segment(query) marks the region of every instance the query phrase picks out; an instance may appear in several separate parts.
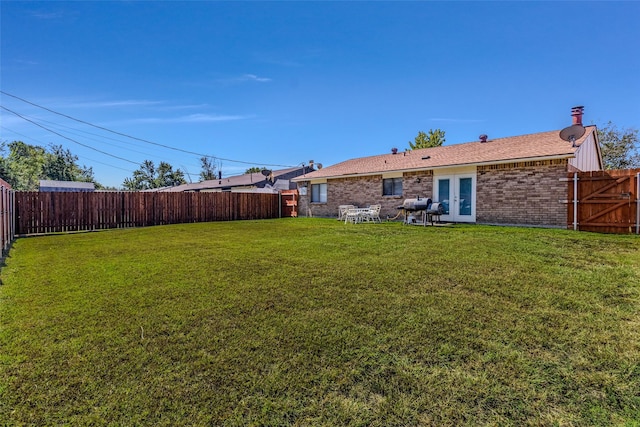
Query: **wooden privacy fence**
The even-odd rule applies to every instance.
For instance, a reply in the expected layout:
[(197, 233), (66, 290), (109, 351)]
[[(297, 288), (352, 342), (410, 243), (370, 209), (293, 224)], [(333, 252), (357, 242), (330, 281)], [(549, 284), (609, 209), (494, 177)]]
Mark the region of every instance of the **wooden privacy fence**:
[(16, 231), (15, 228), (15, 197), (14, 199), (15, 192), (8, 183), (1, 179), (0, 180), (0, 234), (1, 252), (0, 256), (5, 256), (11, 244), (15, 238)]
[(629, 169), (592, 172), (582, 172), (568, 174), (569, 192), (568, 227), (576, 230), (609, 233), (629, 233), (640, 234), (640, 169)]
[(206, 192), (71, 192), (15, 192), (16, 216), (16, 234), (20, 235), (147, 226), (183, 223), (278, 218), (281, 212), (279, 194), (250, 193)]

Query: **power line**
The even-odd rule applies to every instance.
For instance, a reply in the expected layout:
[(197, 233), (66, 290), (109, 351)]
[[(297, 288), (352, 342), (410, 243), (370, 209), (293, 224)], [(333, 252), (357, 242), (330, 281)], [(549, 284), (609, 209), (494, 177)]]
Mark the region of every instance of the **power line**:
[(105, 163), (91, 158), (84, 156), (80, 156), (83, 158), (92, 162), (100, 164), (113, 168), (117, 169), (130, 173), (134, 173), (134, 171), (126, 169), (116, 166)]
[[(141, 147), (141, 145), (134, 145), (130, 143), (112, 138), (107, 137), (68, 126), (53, 122), (41, 119), (39, 119), (40, 122), (45, 123), (62, 128), (71, 129), (66, 131), (69, 134), (80, 136), (87, 140), (95, 141), (101, 144), (105, 144), (117, 147), (118, 148), (130, 151), (134, 153), (142, 154), (146, 156), (160, 157), (155, 154), (151, 154), (146, 152), (136, 150), (127, 146), (118, 145), (108, 142), (102, 141), (101, 139), (108, 139), (114, 141), (131, 146), (137, 147)], [(91, 135), (98, 137), (99, 139), (88, 137), (79, 133)]]
[(142, 142), (162, 147), (168, 149), (198, 156), (213, 158), (220, 160), (236, 163), (246, 164), (250, 165), (261, 164), (265, 166), (288, 167), (293, 167), (289, 165), (271, 164), (266, 164), (259, 162), (249, 162), (230, 159), (194, 152), (154, 142), (136, 137), (100, 126), (50, 109), (27, 100), (0, 90), (1, 94), (17, 99), (28, 104), (45, 110), (52, 113), (86, 125), (94, 127), (111, 133)]
[[(55, 127), (70, 129), (66, 131), (69, 134), (79, 136), (85, 139), (97, 142), (101, 144), (105, 144), (135, 153), (142, 154), (148, 158), (156, 158), (163, 159), (163, 157), (156, 154), (135, 150), (130, 146), (138, 147), (142, 147), (142, 145), (129, 143), (122, 140), (90, 132), (80, 129), (42, 119), (37, 119), (42, 123), (49, 124)], [(125, 144), (125, 146), (103, 141), (103, 139), (117, 142), (118, 143)], [(93, 135), (100, 139), (85, 136), (81, 134)], [(109, 166), (108, 164), (95, 161), (99, 163)], [(118, 169), (124, 169), (113, 166)], [(26, 135), (21, 135), (29, 138)], [(198, 167), (196, 166), (190, 165), (193, 167)], [(13, 131), (11, 132), (18, 133)], [(127, 170), (125, 171), (132, 172)]]
[[(85, 155), (78, 155), (79, 158), (83, 158), (87, 160), (113, 168), (122, 170), (133, 174), (133, 171), (116, 166), (84, 156)], [(15, 134), (23, 137), (27, 139), (35, 141), (42, 144), (46, 144), (45, 142), (23, 134), (11, 129), (4, 126), (0, 125), (0, 129), (4, 129)]]
[[(133, 173), (134, 171), (116, 166), (82, 155), (77, 155), (78, 159), (82, 158), (89, 161), (107, 166), (112, 168), (121, 170), (126, 172)], [(46, 144), (46, 142), (37, 139), (21, 133), (9, 128), (5, 126), (0, 125), (0, 129), (3, 129), (15, 134), (42, 144)]]
[(32, 140), (41, 144), (47, 144), (46, 142), (42, 141), (24, 134), (18, 132), (14, 130), (1, 125), (0, 124), (0, 129), (3, 129), (30, 140)]
[(63, 135), (40, 124), (23, 116), (16, 112), (5, 107), (0, 104), (0, 108), (9, 112), (19, 117), (28, 122), (29, 122), (58, 136), (75, 143), (84, 147), (117, 159), (137, 165), (138, 163), (109, 153), (95, 148), (85, 144)]

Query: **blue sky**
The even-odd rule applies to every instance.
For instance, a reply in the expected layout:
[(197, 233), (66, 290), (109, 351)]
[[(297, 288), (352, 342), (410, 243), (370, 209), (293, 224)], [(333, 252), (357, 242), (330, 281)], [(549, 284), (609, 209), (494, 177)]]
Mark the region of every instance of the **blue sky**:
[(252, 166), (274, 165), (295, 166), (311, 159), (328, 166), (350, 158), (387, 153), (393, 146), (403, 150), (419, 131), (439, 128), (446, 132), (446, 144), (474, 141), (482, 133), (494, 138), (560, 129), (571, 124), (570, 107), (585, 105), (585, 124), (614, 122), (620, 127), (640, 127), (640, 2), (521, 2), (56, 2), (1, 1), (1, 90), (59, 113), (139, 139), (114, 134), (47, 111), (7, 95), (0, 96), (2, 106), (55, 132), (51, 132), (5, 110), (0, 110), (0, 141), (20, 140), (37, 145), (61, 144), (79, 156), (81, 165), (92, 166), (99, 183), (118, 187), (144, 160), (165, 161), (187, 172), (195, 182), (200, 169), (199, 154), (213, 155), (225, 176), (237, 174)]

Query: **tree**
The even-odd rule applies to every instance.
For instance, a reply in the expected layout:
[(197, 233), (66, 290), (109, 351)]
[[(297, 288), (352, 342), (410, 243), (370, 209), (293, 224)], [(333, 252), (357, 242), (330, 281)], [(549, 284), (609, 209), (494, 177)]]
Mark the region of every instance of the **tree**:
[(39, 180), (54, 180), (73, 181), (94, 182), (99, 189), (101, 184), (95, 182), (92, 169), (84, 166), (80, 167), (77, 163), (78, 157), (62, 147), (53, 145), (48, 149), (38, 146), (27, 144), (21, 141), (13, 141), (12, 143), (0, 143), (0, 177), (9, 183), (15, 190), (30, 191), (38, 190)]
[(165, 162), (160, 162), (157, 169), (152, 160), (145, 160), (141, 165), (139, 169), (133, 172), (133, 177), (124, 179), (123, 187), (128, 190), (141, 190), (158, 188), (177, 185), (186, 183), (184, 173), (179, 169), (174, 170), (170, 164)]
[(259, 168), (261, 167), (253, 166), (255, 167), (248, 168), (245, 172), (245, 174), (258, 173), (259, 173), (265, 168)]
[(436, 130), (430, 129), (428, 133), (426, 133), (419, 131), (418, 135), (415, 137), (414, 142), (409, 141), (410, 150), (417, 149), (435, 147), (442, 146), (445, 141), (445, 133), (443, 130), (437, 129)]
[(158, 169), (158, 183), (157, 181), (158, 187), (167, 186), (173, 186), (182, 184), (186, 183), (183, 171), (177, 168), (174, 172), (171, 165), (165, 162), (160, 162)]
[(620, 130), (610, 121), (605, 125), (598, 129), (598, 137), (600, 144), (604, 169), (627, 169), (640, 167), (640, 146), (637, 129), (629, 128)]
[[(43, 147), (29, 145), (21, 141), (14, 141), (8, 144), (2, 144), (3, 158), (4, 167), (2, 179), (6, 181), (16, 190), (29, 191), (33, 191), (37, 190), (40, 179), (44, 179), (43, 168), (45, 161), (45, 155), (46, 151)], [(5, 153), (8, 148), (8, 152), (5, 158)]]
[(77, 165), (78, 157), (72, 154), (70, 150), (64, 148), (60, 145), (52, 145), (50, 151), (46, 155), (45, 163), (43, 167), (44, 175), (50, 180), (70, 181), (93, 182), (94, 180), (92, 167), (81, 166)]
[(201, 182), (207, 180), (213, 180), (217, 178), (216, 173), (217, 166), (215, 164), (212, 158), (208, 157), (200, 157), (201, 167), (201, 171), (199, 176)]

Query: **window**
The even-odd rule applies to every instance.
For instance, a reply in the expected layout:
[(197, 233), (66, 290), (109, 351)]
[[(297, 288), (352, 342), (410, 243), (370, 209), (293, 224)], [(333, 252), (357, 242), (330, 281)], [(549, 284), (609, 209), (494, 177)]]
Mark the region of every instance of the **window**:
[(402, 196), (403, 189), (402, 188), (402, 178), (389, 178), (387, 179), (383, 179), (383, 196)]
[(311, 184), (311, 203), (327, 203), (327, 183), (321, 184)]

